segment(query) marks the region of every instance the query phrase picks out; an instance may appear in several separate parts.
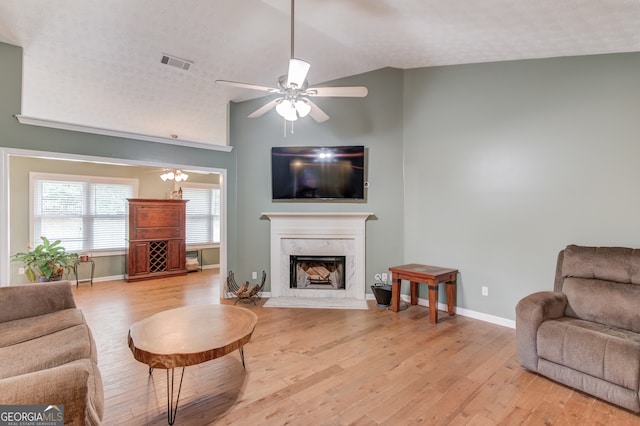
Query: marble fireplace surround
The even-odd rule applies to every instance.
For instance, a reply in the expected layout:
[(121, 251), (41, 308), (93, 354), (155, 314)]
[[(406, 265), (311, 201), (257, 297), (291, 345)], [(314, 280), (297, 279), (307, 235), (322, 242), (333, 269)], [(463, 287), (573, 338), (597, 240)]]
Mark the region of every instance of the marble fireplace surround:
[[(261, 213), (271, 221), (270, 242), (271, 298), (328, 298), (365, 300), (365, 221), (374, 213), (350, 213), (271, 212), (273, 213)], [(335, 255), (345, 256), (345, 290), (301, 289), (290, 289), (289, 255)]]

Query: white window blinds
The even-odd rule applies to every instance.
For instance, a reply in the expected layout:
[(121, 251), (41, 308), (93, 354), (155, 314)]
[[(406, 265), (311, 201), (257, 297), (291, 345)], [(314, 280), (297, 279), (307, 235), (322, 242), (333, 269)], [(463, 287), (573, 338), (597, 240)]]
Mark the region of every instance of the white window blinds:
[(137, 194), (137, 180), (88, 176), (60, 175), (31, 173), (32, 224), (32, 246), (40, 244), (40, 236), (46, 236), (51, 242), (60, 239), (67, 250), (78, 251), (123, 249), (126, 245), (127, 219), (127, 198), (134, 198)]
[(220, 192), (219, 185), (190, 183), (181, 183), (182, 191), (182, 198), (188, 201), (186, 205), (186, 244), (214, 244), (220, 242)]

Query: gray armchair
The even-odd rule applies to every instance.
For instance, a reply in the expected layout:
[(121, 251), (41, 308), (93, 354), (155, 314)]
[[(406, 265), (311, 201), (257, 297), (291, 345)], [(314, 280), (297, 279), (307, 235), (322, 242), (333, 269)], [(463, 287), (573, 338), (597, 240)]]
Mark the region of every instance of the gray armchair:
[(635, 412), (640, 412), (639, 386), (640, 380), (640, 250), (616, 247), (586, 247), (570, 245), (559, 253), (557, 264), (554, 291), (537, 292), (524, 298), (516, 305), (516, 333), (518, 362), (525, 368), (564, 384)]

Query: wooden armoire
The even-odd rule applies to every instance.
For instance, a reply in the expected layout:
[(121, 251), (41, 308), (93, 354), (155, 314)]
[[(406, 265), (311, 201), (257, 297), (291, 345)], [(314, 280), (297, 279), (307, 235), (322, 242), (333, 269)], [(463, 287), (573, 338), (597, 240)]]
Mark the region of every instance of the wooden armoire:
[(179, 275), (185, 275), (187, 271), (185, 266), (186, 258), (185, 228), (186, 200), (158, 199), (129, 199), (129, 228), (125, 278), (129, 282)]

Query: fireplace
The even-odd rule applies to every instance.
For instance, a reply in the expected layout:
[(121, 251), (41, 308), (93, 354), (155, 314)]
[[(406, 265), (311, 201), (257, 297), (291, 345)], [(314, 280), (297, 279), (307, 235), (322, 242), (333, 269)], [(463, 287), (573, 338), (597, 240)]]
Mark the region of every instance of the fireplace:
[[(339, 213), (312, 213), (308, 212), (286, 213), (263, 213), (271, 222), (271, 283), (271, 299), (280, 298), (324, 298), (354, 300), (365, 300), (365, 221), (372, 213), (343, 212)], [(291, 256), (339, 257), (344, 258), (343, 265), (344, 276), (341, 287), (336, 288), (332, 285), (318, 282), (298, 287), (298, 281), (296, 277), (296, 287), (292, 287)]]
[(339, 290), (345, 288), (345, 256), (324, 256), (302, 255), (290, 255), (290, 288), (303, 289), (316, 289)]

